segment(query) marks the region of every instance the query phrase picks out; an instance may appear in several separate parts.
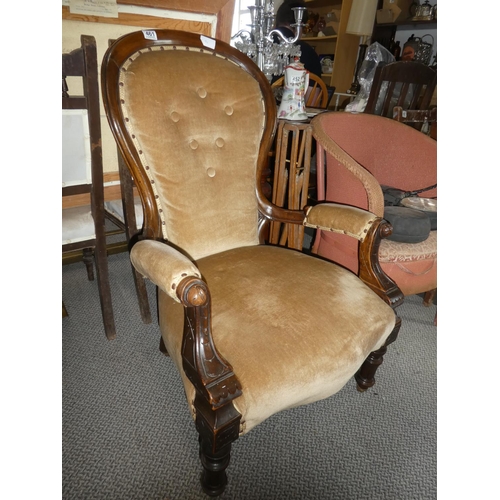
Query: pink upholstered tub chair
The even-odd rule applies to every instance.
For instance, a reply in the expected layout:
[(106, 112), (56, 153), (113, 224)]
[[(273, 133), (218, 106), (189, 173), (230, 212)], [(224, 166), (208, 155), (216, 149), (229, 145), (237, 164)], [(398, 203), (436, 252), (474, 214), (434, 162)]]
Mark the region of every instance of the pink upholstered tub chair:
[[(384, 213), (384, 200), (381, 184), (409, 191), (431, 186), (437, 183), (437, 145), (436, 141), (409, 126), (391, 119), (375, 115), (343, 112), (323, 113), (313, 120), (313, 134), (317, 141), (318, 149), (317, 157), (318, 199), (363, 208), (383, 218)], [(433, 230), (425, 241), (418, 243), (405, 243), (384, 239), (381, 243), (378, 256), (381, 268), (394, 280), (406, 296), (428, 292), (426, 296), (427, 302), (437, 286), (437, 230)], [(348, 236), (322, 230), (317, 232), (312, 252), (335, 261), (356, 273), (358, 269), (357, 259), (358, 249), (356, 242), (350, 242)], [(437, 196), (436, 188), (419, 195), (428, 198)]]

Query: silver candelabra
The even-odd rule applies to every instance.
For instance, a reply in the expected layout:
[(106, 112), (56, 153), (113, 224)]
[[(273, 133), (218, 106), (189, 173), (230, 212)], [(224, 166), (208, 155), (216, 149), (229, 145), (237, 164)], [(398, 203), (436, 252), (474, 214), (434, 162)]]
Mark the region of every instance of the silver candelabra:
[[(300, 47), (294, 44), (300, 39), (304, 25), (302, 21), (305, 7), (297, 7), (293, 8), (296, 23), (290, 26), (296, 30), (295, 37), (287, 38), (278, 29), (273, 29), (275, 21), (274, 0), (255, 0), (255, 6), (249, 6), (251, 18), (250, 31), (242, 29), (230, 38), (235, 41), (236, 48), (250, 57), (264, 73), (270, 82), (273, 76), (281, 76), (284, 72), (285, 67), (289, 64), (291, 58), (300, 57)], [(279, 43), (275, 43), (274, 35), (279, 39)]]

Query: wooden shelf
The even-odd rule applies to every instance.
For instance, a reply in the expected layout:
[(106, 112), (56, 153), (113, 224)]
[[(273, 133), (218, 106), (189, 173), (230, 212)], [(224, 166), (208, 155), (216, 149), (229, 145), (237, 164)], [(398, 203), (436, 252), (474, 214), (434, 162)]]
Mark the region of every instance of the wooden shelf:
[(326, 19), (329, 13), (335, 11), (333, 26), (335, 34), (326, 36), (315, 37), (308, 33), (304, 33), (302, 40), (311, 45), (318, 55), (326, 55), (322, 53), (327, 53), (333, 57), (333, 64), (332, 73), (322, 73), (322, 79), (328, 86), (333, 87), (338, 91), (345, 91), (350, 88), (352, 82), (359, 49), (359, 38), (346, 33), (349, 15), (353, 0), (312, 0), (307, 3), (307, 8)]
[(312, 9), (324, 7), (335, 7), (340, 9), (342, 4), (342, 0), (305, 0), (308, 9)]
[(421, 29), (437, 29), (437, 20), (423, 21), (413, 21), (410, 19), (399, 21), (392, 23), (377, 23), (376, 26), (379, 27), (384, 27), (395, 26), (400, 28), (403, 27), (413, 27)]
[(338, 35), (329, 35), (331, 36), (312, 37), (301, 37), (301, 40), (308, 42), (316, 41), (320, 41), (335, 40), (338, 38)]

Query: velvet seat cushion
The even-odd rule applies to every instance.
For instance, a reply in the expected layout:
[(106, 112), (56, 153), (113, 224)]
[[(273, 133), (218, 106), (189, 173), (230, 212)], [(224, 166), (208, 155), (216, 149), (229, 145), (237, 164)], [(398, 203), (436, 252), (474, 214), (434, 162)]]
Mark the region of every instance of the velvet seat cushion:
[[(200, 259), (197, 264), (209, 286), (212, 300), (212, 329), (215, 342), (220, 353), (231, 365), (242, 386), (243, 394), (233, 402), (242, 416), (240, 433), (244, 434), (276, 412), (325, 398), (340, 390), (355, 373), (369, 354), (382, 346), (394, 327), (395, 321), (394, 311), (351, 272), (323, 260), (286, 249), (269, 246), (251, 246), (232, 250)], [(159, 298), (160, 325), (164, 341), (183, 378), (188, 401), (193, 412), (194, 389), (182, 370), (181, 349), (183, 325), (183, 307), (166, 294), (160, 291)]]

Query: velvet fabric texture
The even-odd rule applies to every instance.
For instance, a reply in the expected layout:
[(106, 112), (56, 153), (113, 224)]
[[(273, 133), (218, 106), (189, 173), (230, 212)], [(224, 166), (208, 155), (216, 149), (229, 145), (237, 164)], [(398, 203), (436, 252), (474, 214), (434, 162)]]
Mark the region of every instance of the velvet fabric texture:
[[(254, 188), (258, 148), (265, 118), (261, 94), (257, 82), (235, 64), (219, 56), (193, 48), (164, 46), (136, 53), (122, 69), (120, 83), (123, 114), (144, 166), (151, 180), (162, 222), (164, 238), (184, 250), (194, 259), (243, 245), (249, 245), (258, 243), (257, 224), (257, 201)], [(223, 223), (218, 216), (224, 212)], [(225, 206), (229, 206), (232, 210), (224, 211)], [(217, 231), (219, 238), (211, 237)]]
[[(200, 259), (197, 264), (209, 286), (212, 298), (213, 338), (220, 353), (232, 366), (242, 386), (243, 394), (233, 402), (242, 416), (241, 434), (245, 433), (276, 412), (325, 398), (340, 390), (358, 369), (369, 354), (382, 346), (396, 324), (393, 309), (381, 301), (379, 297), (350, 272), (323, 260), (283, 248), (268, 246), (257, 246), (236, 249)], [(185, 375), (182, 366), (181, 350), (184, 319), (183, 307), (174, 300), (168, 292), (159, 291), (159, 313), (162, 335), (168, 351), (177, 365), (183, 379), (187, 397), (193, 412), (194, 388)]]
[[(273, 104), (271, 91), (236, 64), (214, 52), (200, 48), (168, 45), (153, 45), (130, 56), (120, 71), (120, 104), (126, 128), (149, 179), (161, 219), (163, 241), (141, 240), (132, 247), (131, 258), (134, 267), (158, 286), (158, 313), (161, 332), (165, 345), (183, 380), (188, 402), (194, 415), (195, 389), (184, 372), (182, 351), (185, 311), (177, 296), (177, 285), (187, 276), (201, 277), (207, 283), (211, 299), (211, 321), (214, 344), (221, 355), (231, 366), (242, 387), (242, 394), (232, 402), (242, 416), (240, 433), (244, 434), (276, 412), (328, 397), (341, 389), (360, 367), (371, 352), (380, 348), (394, 329), (396, 319), (393, 309), (352, 273), (332, 263), (285, 248), (259, 245), (258, 230), (257, 162), (264, 129), (271, 135), (275, 114), (265, 109), (264, 103)], [(362, 241), (375, 219), (373, 213), (333, 205), (310, 209), (304, 224), (331, 226), (332, 222), (345, 222), (344, 231)], [(261, 150), (261, 161), (266, 159), (267, 151)]]
[[(310, 227), (347, 235), (362, 242), (371, 226), (376, 219), (372, 213), (353, 207), (331, 203), (323, 203), (308, 208), (304, 225)], [(341, 226), (342, 230), (338, 229)]]
[[(319, 115), (312, 120), (313, 134), (319, 145), (318, 158), (326, 151), (326, 165), (318, 164), (318, 199), (354, 206), (367, 210), (380, 217), (384, 216), (384, 200), (381, 184), (411, 192), (437, 183), (437, 142), (409, 126), (388, 118), (367, 114), (357, 114), (345, 112), (330, 112)], [(437, 231), (431, 231), (428, 238), (418, 243), (403, 243), (386, 239), (381, 242), (379, 257), (381, 267), (397, 284), (406, 296), (437, 288)], [(317, 254), (335, 261), (358, 273), (357, 242), (344, 235), (320, 231), (317, 236), (313, 249)], [(424, 192), (425, 197), (437, 197), (437, 189)], [(321, 175), (325, 175), (326, 181), (322, 184)]]

